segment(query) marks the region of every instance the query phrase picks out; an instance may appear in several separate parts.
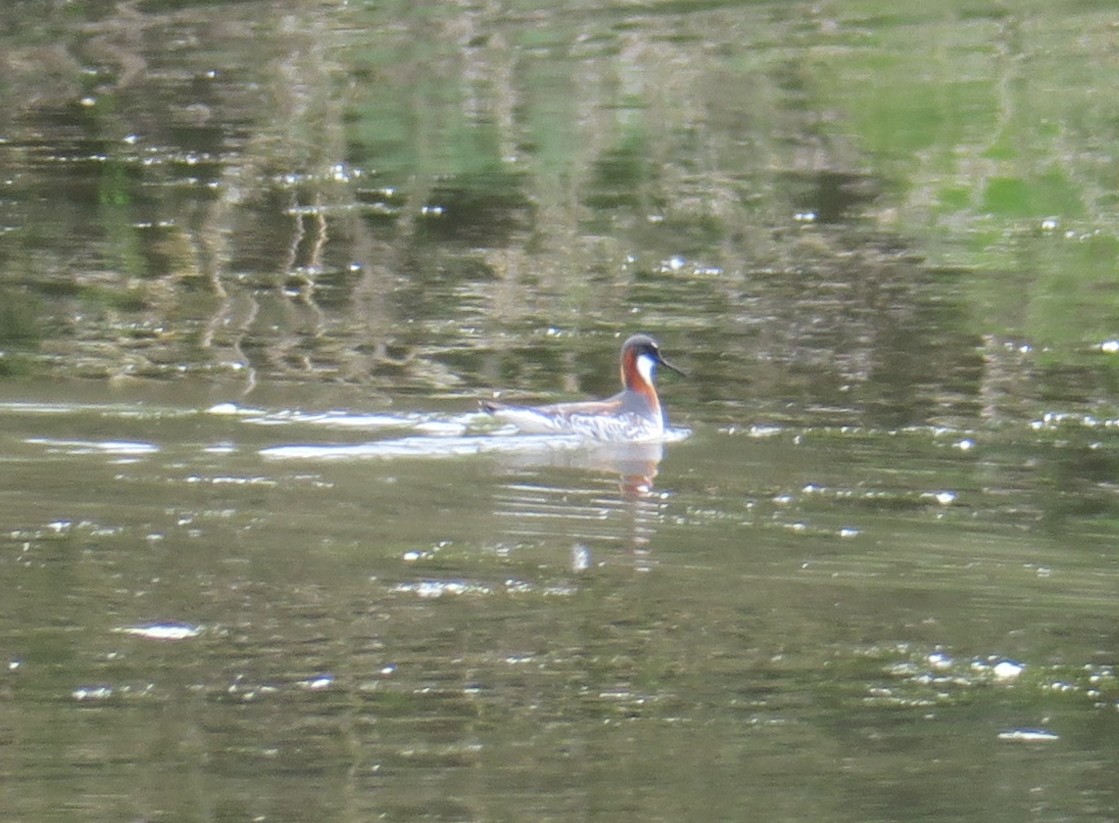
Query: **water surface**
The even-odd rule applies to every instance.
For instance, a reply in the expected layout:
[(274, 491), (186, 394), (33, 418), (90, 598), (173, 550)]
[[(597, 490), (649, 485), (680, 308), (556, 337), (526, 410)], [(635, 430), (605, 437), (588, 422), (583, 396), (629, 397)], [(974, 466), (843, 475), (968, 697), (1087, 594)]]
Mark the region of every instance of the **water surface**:
[[(3, 11), (0, 98), (0, 663), (0, 815), (15, 820), (924, 820), (1115, 820), (1119, 701), (1117, 434), (1113, 112), (1101, 69), (1113, 53), (1109, 7), (1058, 5), (679, 4), (413, 8), (405, 4), (155, 3), (15, 3)], [(653, 447), (621, 448), (509, 434), (476, 410), (479, 398), (549, 401), (614, 393), (618, 345), (636, 330), (651, 332), (691, 379), (663, 375), (662, 394), (679, 437)]]

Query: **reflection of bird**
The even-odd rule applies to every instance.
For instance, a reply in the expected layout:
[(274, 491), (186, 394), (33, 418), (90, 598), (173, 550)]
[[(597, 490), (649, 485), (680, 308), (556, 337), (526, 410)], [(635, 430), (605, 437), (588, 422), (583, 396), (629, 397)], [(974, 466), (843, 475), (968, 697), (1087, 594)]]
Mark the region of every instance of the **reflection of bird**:
[(485, 401), (481, 403), (482, 409), (503, 421), (513, 424), (523, 432), (534, 434), (574, 434), (599, 440), (632, 442), (657, 440), (663, 438), (665, 417), (662, 411), (655, 384), (657, 366), (663, 366), (683, 376), (683, 372), (666, 361), (660, 353), (657, 342), (649, 335), (637, 334), (627, 339), (621, 348), (620, 367), (623, 390), (607, 400), (565, 403), (536, 407), (520, 407)]

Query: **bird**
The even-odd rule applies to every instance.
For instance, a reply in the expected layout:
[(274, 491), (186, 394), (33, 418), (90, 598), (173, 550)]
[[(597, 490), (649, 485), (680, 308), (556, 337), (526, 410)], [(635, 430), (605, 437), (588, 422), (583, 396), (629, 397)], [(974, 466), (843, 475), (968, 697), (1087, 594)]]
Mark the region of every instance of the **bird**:
[(656, 339), (646, 334), (635, 334), (623, 342), (620, 355), (620, 372), (623, 390), (609, 399), (562, 403), (533, 407), (508, 405), (492, 401), (481, 401), (481, 409), (499, 420), (512, 424), (523, 433), (575, 435), (599, 441), (618, 442), (649, 442), (663, 439), (665, 431), (665, 418), (655, 386), (657, 368), (662, 366), (686, 378), (684, 372), (664, 359)]

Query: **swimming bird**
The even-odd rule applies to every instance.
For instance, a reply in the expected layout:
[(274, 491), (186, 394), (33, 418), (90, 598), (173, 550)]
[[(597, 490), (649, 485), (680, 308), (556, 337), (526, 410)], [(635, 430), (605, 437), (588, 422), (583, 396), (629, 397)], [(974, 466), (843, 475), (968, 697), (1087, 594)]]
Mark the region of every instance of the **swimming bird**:
[(644, 442), (662, 439), (665, 429), (665, 419), (655, 385), (657, 367), (662, 366), (682, 376), (687, 375), (664, 359), (655, 340), (647, 334), (636, 334), (625, 340), (620, 353), (620, 371), (623, 388), (621, 392), (605, 400), (563, 403), (534, 407), (512, 406), (490, 401), (482, 401), (481, 409), (529, 434), (573, 434), (597, 440), (620, 442)]

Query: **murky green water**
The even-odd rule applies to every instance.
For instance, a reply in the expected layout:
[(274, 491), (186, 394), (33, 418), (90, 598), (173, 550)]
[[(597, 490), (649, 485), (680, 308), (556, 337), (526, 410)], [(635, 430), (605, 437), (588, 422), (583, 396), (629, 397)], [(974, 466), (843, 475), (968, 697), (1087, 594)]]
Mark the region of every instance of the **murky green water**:
[[(205, 408), (95, 397), (89, 387), (72, 387), (79, 401), (3, 404), (5, 475), (4, 717), (8, 813), (18, 818), (109, 817), (519, 819), (527, 816), (680, 819), (701, 806), (714, 817), (1011, 818), (1039, 805), (1076, 819), (1106, 818), (1114, 801), (1110, 769), (1117, 724), (1114, 538), (1089, 507), (1106, 507), (1107, 487), (1074, 471), (1082, 422), (1001, 435), (920, 428), (894, 432), (803, 427), (733, 432), (700, 419), (692, 436), (656, 455), (570, 448), (476, 431), (473, 416), (305, 415), (221, 405)], [(653, 490), (634, 488), (635, 464), (660, 470)]]
[[(1117, 36), (1110, 4), (600, 4), (425, 7), (347, 3), (58, 3), (11, 2), (0, 15), (0, 817), (13, 820), (1116, 820), (1119, 734), (1119, 424), (1115, 100), (1107, 73)], [(636, 329), (652, 332), (691, 379), (663, 375), (662, 394), (680, 436), (658, 447), (605, 447), (510, 435), (476, 412), (479, 397), (551, 400), (614, 392), (619, 340)]]

